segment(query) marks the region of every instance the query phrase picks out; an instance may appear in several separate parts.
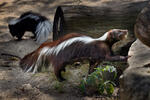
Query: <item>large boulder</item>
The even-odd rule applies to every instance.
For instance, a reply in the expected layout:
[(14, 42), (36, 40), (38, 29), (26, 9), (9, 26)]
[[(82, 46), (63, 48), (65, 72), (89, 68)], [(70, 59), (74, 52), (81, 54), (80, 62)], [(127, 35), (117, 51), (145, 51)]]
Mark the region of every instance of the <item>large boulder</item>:
[(149, 5), (143, 9), (139, 15), (138, 16), (137, 21), (136, 19), (135, 30), (135, 34), (137, 37), (138, 38), (145, 44), (149, 46), (150, 46), (150, 2)]
[(150, 100), (150, 63), (150, 48), (143, 44), (141, 41), (137, 40), (132, 44), (132, 45), (129, 51), (129, 55), (131, 55), (132, 56), (128, 59), (129, 67), (125, 70), (123, 75), (121, 76), (120, 81), (121, 87), (120, 92), (121, 96), (121, 100)]
[(128, 60), (129, 67), (125, 70), (123, 75), (122, 75), (120, 79), (121, 85), (120, 93), (121, 97), (121, 100), (150, 100), (150, 47), (149, 49), (150, 45), (150, 2), (147, 7), (144, 8), (138, 16), (136, 22), (134, 30), (135, 30), (135, 34), (138, 39), (133, 43), (129, 51), (128, 55), (132, 55), (131, 56)]

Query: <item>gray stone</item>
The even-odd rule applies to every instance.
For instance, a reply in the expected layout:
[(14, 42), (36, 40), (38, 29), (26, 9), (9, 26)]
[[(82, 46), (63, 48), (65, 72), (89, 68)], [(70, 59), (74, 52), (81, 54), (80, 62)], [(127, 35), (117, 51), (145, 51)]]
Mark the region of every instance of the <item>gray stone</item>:
[(138, 38), (145, 44), (149, 46), (150, 46), (150, 2), (147, 7), (144, 8), (138, 16), (138, 17), (136, 21), (135, 28), (135, 33), (137, 37)]
[(28, 39), (20, 41), (13, 40), (6, 42), (1, 42), (0, 45), (0, 55), (10, 55), (15, 56), (21, 58), (22, 58), (29, 53), (30, 53), (39, 47), (40, 45), (35, 42), (34, 40), (30, 39), (26, 40)]
[(120, 93), (121, 99), (122, 100), (150, 100), (150, 63), (150, 48), (148, 47), (138, 40), (136, 40), (132, 45), (129, 51), (129, 54), (127, 54), (132, 56), (128, 59), (129, 66), (124, 72), (120, 79), (121, 85)]

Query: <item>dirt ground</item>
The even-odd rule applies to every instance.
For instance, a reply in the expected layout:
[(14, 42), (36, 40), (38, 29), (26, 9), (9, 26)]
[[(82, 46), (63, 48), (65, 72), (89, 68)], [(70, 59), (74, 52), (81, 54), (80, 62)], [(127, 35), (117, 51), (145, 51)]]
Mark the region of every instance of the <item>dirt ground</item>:
[[(105, 4), (112, 3), (113, 0), (80, 0), (83, 2), (78, 2), (78, 0), (0, 0), (0, 53), (3, 51), (10, 51), (12, 55), (17, 55), (18, 57), (16, 57), (10, 55), (6, 55), (4, 54), (0, 55), (0, 100), (115, 100), (117, 99), (106, 98), (108, 97), (94, 96), (85, 96), (81, 94), (78, 87), (77, 87), (80, 81), (79, 77), (81, 78), (87, 75), (88, 68), (88, 64), (84, 64), (77, 69), (74, 67), (68, 68), (72, 70), (66, 72), (66, 74), (64, 74), (64, 77), (67, 78), (67, 81), (60, 83), (57, 81), (52, 71), (46, 72), (38, 73), (34, 75), (30, 73), (23, 73), (21, 69), (19, 67), (19, 63), (20, 59), (18, 58), (19, 56), (21, 58), (25, 55), (38, 47), (40, 45), (35, 44), (33, 40), (29, 39), (30, 40), (24, 40), (18, 43), (18, 40), (17, 42), (13, 39), (9, 33), (9, 31), (7, 25), (10, 20), (11, 19), (20, 16), (21, 13), (31, 10), (40, 13), (45, 16), (53, 22), (53, 19), (56, 8), (59, 5), (69, 4), (70, 5), (77, 4), (81, 4), (91, 6), (97, 6), (102, 4), (103, 2), (105, 6)], [(120, 0), (115, 0), (117, 5), (118, 4), (120, 3)], [(136, 2), (139, 0), (132, 0), (132, 2)], [(127, 3), (131, 0), (126, 0)], [(25, 47), (29, 47), (27, 48), (25, 50)]]

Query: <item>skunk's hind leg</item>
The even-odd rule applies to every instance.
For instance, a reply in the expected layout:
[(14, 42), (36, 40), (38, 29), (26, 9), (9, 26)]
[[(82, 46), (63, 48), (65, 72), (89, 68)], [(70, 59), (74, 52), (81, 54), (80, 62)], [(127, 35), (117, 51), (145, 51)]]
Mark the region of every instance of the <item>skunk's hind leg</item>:
[(54, 66), (54, 72), (59, 82), (60, 81), (61, 82), (66, 80), (62, 77), (61, 72), (63, 70), (65, 70), (59, 67)]

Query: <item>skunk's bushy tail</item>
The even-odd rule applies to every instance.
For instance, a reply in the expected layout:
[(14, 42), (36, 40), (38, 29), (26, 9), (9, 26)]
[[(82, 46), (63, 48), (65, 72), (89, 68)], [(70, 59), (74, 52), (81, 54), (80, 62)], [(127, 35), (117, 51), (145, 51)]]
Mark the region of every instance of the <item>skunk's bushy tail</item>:
[(27, 55), (22, 59), (21, 58), (20, 64), (21, 68), (26, 72), (31, 72), (35, 73), (37, 70), (37, 62), (39, 55), (37, 50)]
[(36, 28), (36, 32), (35, 30), (36, 36), (36, 42), (40, 44), (46, 41), (47, 40), (49, 35), (52, 31), (52, 26), (53, 26), (51, 22), (47, 20), (46, 20), (39, 22)]
[(46, 62), (46, 58), (47, 56), (46, 55), (49, 49), (48, 47), (43, 47), (45, 48), (39, 47), (38, 49), (27, 55), (22, 59), (21, 59), (20, 63), (20, 67), (26, 72), (33, 72), (33, 73), (37, 72), (40, 66), (47, 64), (49, 64), (49, 62), (46, 63), (45, 60)]

